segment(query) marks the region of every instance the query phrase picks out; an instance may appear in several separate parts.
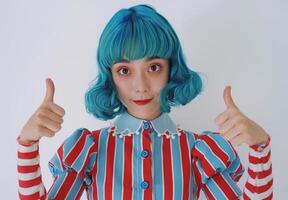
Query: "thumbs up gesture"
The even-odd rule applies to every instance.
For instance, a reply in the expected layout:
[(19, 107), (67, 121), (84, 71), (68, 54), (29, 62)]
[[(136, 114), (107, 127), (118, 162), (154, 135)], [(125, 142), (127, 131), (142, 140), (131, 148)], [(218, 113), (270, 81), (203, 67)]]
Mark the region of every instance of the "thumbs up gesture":
[(223, 96), (226, 107), (225, 111), (217, 116), (214, 121), (218, 126), (217, 132), (219, 132), (228, 140), (234, 145), (239, 145), (245, 143), (250, 146), (255, 145), (259, 145), (267, 142), (269, 138), (268, 134), (267, 134), (263, 128), (253, 121), (244, 115), (236, 105), (231, 95), (231, 86), (226, 86), (223, 93)]
[(55, 87), (53, 81), (47, 77), (46, 82), (46, 94), (44, 99), (42, 103), (32, 116), (30, 118), (23, 128), (18, 139), (24, 143), (29, 144), (40, 140), (42, 136), (52, 137), (61, 129), (61, 125), (63, 122), (63, 117), (65, 113), (64, 109), (54, 103), (54, 99)]

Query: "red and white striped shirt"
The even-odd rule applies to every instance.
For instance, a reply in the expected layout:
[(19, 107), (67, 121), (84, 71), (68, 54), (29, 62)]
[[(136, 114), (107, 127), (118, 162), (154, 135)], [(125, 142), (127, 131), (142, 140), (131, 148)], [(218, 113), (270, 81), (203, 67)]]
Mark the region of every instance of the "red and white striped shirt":
[(39, 160), (39, 150), (38, 143), (28, 145), (22, 144), (18, 139), (18, 158), (19, 192), (20, 199), (79, 199), (85, 190), (88, 199), (174, 199), (198, 199), (201, 189), (208, 199), (266, 199), (272, 199), (273, 193), (272, 189), (273, 179), (272, 175), (271, 152), (269, 142), (259, 147), (255, 146), (250, 148), (248, 172), (249, 176), (242, 194), (237, 184), (244, 170), (237, 154), (232, 145), (219, 134), (206, 131), (199, 135), (195, 133), (183, 130), (176, 126), (168, 114), (164, 113), (153, 121), (146, 121), (137, 119), (127, 113), (119, 116), (111, 127), (91, 131), (84, 129), (77, 129), (59, 148), (49, 163), (49, 168), (54, 178), (53, 184), (47, 193), (42, 181)]

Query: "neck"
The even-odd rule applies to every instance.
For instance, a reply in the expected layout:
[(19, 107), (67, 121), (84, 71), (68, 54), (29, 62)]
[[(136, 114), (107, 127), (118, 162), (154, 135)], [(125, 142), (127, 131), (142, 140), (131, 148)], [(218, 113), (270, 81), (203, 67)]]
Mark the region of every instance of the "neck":
[(151, 121), (157, 118), (161, 115), (160, 111), (158, 112), (147, 114), (148, 113), (134, 115), (134, 114), (128, 111), (129, 114), (134, 117), (138, 119), (147, 121)]

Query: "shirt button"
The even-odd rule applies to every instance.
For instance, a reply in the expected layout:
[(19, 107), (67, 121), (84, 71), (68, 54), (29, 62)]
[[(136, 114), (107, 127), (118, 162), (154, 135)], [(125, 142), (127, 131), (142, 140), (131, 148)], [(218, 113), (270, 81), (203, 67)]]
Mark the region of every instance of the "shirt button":
[(144, 122), (143, 124), (143, 128), (146, 130), (147, 130), (151, 127), (150, 126), (148, 122)]
[(141, 188), (143, 189), (147, 189), (149, 186), (149, 182), (148, 181), (145, 181), (141, 182)]
[(143, 158), (147, 158), (149, 156), (149, 152), (147, 150), (143, 150), (141, 153), (141, 157)]

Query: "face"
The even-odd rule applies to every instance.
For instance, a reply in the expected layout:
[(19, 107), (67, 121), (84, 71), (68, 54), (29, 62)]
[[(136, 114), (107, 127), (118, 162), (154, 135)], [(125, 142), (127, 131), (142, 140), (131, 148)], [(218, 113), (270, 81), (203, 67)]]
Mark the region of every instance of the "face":
[(145, 58), (141, 59), (135, 60), (130, 61), (125, 59), (120, 62), (113, 65), (111, 70), (114, 83), (116, 87), (118, 97), (123, 104), (127, 109), (129, 114), (133, 115), (134, 117), (146, 120), (151, 120), (157, 118), (160, 114), (160, 93), (164, 86), (167, 84), (169, 75), (169, 64), (168, 60), (156, 58)]

